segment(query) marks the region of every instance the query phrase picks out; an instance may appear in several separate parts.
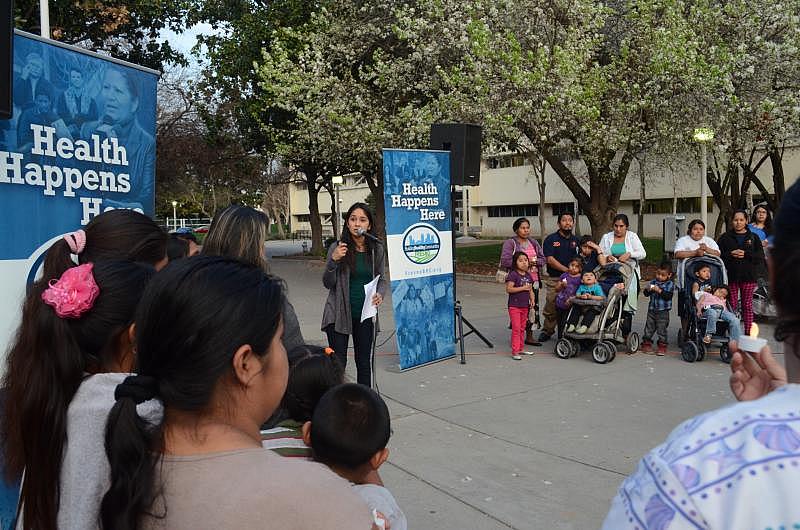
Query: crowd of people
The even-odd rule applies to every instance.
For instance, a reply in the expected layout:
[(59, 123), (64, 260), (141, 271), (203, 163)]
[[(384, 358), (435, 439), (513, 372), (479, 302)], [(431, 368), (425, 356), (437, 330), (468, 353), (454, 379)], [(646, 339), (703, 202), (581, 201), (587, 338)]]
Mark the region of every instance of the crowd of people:
[[(639, 236), (629, 228), (629, 219), (624, 213), (613, 217), (613, 231), (604, 234), (597, 243), (588, 235), (579, 238), (573, 233), (574, 217), (569, 212), (558, 215), (558, 230), (544, 238), (542, 246), (530, 236), (530, 221), (525, 218), (515, 219), (512, 228), (515, 235), (504, 242), (497, 277), (506, 287), (511, 325), (511, 356), (520, 361), (522, 354), (532, 354), (523, 345), (540, 345), (553, 337), (560, 338), (566, 328), (568, 333), (585, 334), (599, 313), (597, 306), (583, 305), (577, 311), (571, 311), (575, 299), (605, 300), (613, 286), (625, 290), (620, 327), (624, 339), (631, 333), (640, 293), (649, 299), (645, 326), (641, 334), (643, 352), (666, 353), (669, 343), (667, 332), (675, 294), (682, 323), (681, 341), (685, 340), (687, 320), (686, 310), (696, 311), (698, 316), (708, 320), (708, 328), (703, 331), (703, 342), (709, 344), (714, 336), (718, 319), (726, 321), (733, 339), (740, 334), (739, 317), (743, 334), (749, 334), (754, 319), (753, 296), (758, 285), (766, 286), (767, 271), (765, 251), (772, 237), (772, 216), (764, 205), (754, 207), (750, 224), (745, 211), (737, 210), (731, 217), (730, 228), (716, 241), (706, 235), (704, 222), (696, 218), (688, 224), (687, 234), (676, 241), (674, 257), (681, 262), (676, 274), (670, 261), (659, 263), (653, 278), (643, 278), (640, 263), (648, 256)], [(683, 263), (688, 259), (702, 256), (719, 257), (727, 275), (727, 282), (703, 283), (701, 293), (693, 292), (694, 299), (688, 302), (682, 289)], [(631, 267), (633, 278), (624, 284), (618, 276), (597, 277), (600, 270), (617, 263), (625, 263)], [(545, 289), (544, 321), (538, 338), (534, 339), (532, 325), (536, 320), (540, 287)]]
[[(42, 276), (27, 290), (21, 321), (5, 364), (0, 434), (3, 440), (3, 469), (7, 483), (21, 481), (16, 528), (407, 528), (406, 518), (377, 472), (388, 456), (390, 414), (381, 397), (369, 387), (369, 365), (357, 356), (370, 350), (371, 330), (361, 331), (350, 316), (363, 280), (381, 265), (364, 234), (373, 222), (367, 205), (355, 205), (348, 214), (345, 244), (333, 246), (325, 276), (333, 312), (324, 318), (333, 349), (306, 345), (283, 281), (271, 275), (264, 251), (268, 219), (261, 212), (235, 204), (216, 214), (201, 248), (192, 233), (169, 233), (135, 210), (110, 210), (51, 245), (44, 260)], [(355, 334), (359, 383), (344, 384), (344, 363), (348, 334)], [(371, 303), (380, 304), (384, 285)]]

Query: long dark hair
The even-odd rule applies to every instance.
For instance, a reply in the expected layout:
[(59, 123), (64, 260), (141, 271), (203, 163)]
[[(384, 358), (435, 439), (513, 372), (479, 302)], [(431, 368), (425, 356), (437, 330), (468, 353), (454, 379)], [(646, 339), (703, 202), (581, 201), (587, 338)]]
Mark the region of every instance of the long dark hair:
[[(343, 260), (348, 267), (351, 275), (355, 273), (355, 244), (349, 230), (347, 224), (350, 217), (354, 210), (358, 209), (362, 209), (365, 213), (370, 225), (368, 232), (373, 234), (374, 224), (374, 220), (372, 212), (366, 203), (356, 202), (347, 211), (344, 218), (344, 226), (342, 231), (341, 242), (348, 244), (348, 251)], [(372, 251), (376, 244), (369, 238), (365, 238), (367, 262), (371, 262)]]
[(24, 303), (22, 320), (9, 353), (3, 384), (6, 391), (2, 429), (4, 443), (6, 472), (8, 478), (18, 478), (24, 469), (25, 474), (20, 497), (25, 528), (55, 528), (58, 509), (60, 472), (66, 439), (68, 407), (84, 377), (85, 372), (107, 372), (111, 364), (119, 361), (118, 343), (122, 333), (126, 333), (132, 322), (136, 306), (146, 285), (154, 273), (153, 267), (124, 261), (94, 263), (93, 276), (100, 290), (92, 308), (78, 318), (59, 318), (54, 309), (42, 301), (42, 292), (48, 285), (43, 281), (31, 288)]
[(264, 253), (264, 244), (267, 238), (268, 218), (264, 213), (246, 206), (233, 204), (216, 213), (213, 219), (203, 246), (202, 254), (210, 256), (222, 256), (233, 257), (250, 264), (258, 266), (267, 272), (268, 266)]
[(320, 398), (331, 388), (344, 383), (344, 371), (332, 351), (303, 345), (293, 349), (288, 355), (290, 370), (285, 394), (282, 403), (282, 407), (290, 419), (299, 422), (310, 421), (314, 410)]
[[(120, 209), (105, 212), (93, 218), (83, 229), (86, 234), (86, 247), (78, 256), (79, 263), (84, 263), (114, 260), (128, 260), (154, 265), (163, 260), (166, 255), (167, 235), (151, 218), (132, 210)], [(43, 279), (58, 278), (65, 270), (74, 265), (72, 260), (70, 247), (64, 239), (59, 239), (48, 249), (43, 267)]]
[[(280, 281), (267, 275), (262, 269), (230, 258), (199, 256), (174, 262), (157, 275), (146, 289), (136, 313), (137, 375), (153, 380), (152, 394), (163, 402), (166, 418), (171, 410), (201, 416), (209, 407), (213, 392), (222, 378), (231, 373), (232, 356), (241, 345), (248, 344), (258, 356), (265, 356), (280, 324), (284, 290)], [(108, 418), (105, 447), (111, 470), (111, 484), (101, 504), (102, 528), (120, 530), (135, 529), (142, 515), (150, 510), (158, 490), (155, 471), (163, 444), (163, 424), (153, 425), (145, 422), (136, 412), (136, 400), (120, 395)]]

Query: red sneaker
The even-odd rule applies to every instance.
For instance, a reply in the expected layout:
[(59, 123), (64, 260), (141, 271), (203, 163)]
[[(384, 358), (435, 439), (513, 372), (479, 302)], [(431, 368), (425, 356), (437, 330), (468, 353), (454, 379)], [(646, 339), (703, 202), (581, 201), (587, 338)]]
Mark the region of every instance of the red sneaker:
[(664, 356), (667, 350), (667, 343), (661, 342), (658, 343), (658, 348), (657, 355), (660, 356)]
[(640, 350), (644, 353), (650, 352), (652, 348), (652, 344), (649, 340), (644, 340), (640, 346)]

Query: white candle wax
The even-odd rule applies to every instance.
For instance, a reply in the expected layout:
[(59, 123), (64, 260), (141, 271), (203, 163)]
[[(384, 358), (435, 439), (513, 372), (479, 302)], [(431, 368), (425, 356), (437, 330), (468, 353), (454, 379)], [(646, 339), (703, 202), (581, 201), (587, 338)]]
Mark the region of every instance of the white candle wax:
[(742, 335), (737, 342), (740, 349), (746, 351), (753, 353), (759, 352), (763, 347), (767, 345), (767, 340), (762, 338), (748, 336), (746, 335)]

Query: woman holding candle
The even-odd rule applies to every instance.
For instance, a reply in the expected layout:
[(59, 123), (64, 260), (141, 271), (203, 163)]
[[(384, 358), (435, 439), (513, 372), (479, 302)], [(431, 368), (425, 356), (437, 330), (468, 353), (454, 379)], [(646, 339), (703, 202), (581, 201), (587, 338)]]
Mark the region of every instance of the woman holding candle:
[(635, 472), (623, 482), (604, 524), (605, 529), (652, 528), (793, 528), (800, 519), (800, 506), (794, 498), (800, 480), (797, 464), (800, 453), (800, 417), (796, 412), (800, 399), (800, 347), (800, 299), (796, 294), (800, 288), (800, 237), (800, 183), (796, 183), (786, 193), (775, 220), (774, 238), (770, 258), (772, 294), (776, 302), (779, 320), (775, 335), (777, 340), (784, 342), (786, 370), (773, 357), (765, 340), (756, 338), (758, 326), (752, 325), (750, 337), (742, 336), (739, 343), (732, 342), (731, 389), (740, 403), (700, 415), (685, 422), (671, 433), (665, 442), (645, 456)]

